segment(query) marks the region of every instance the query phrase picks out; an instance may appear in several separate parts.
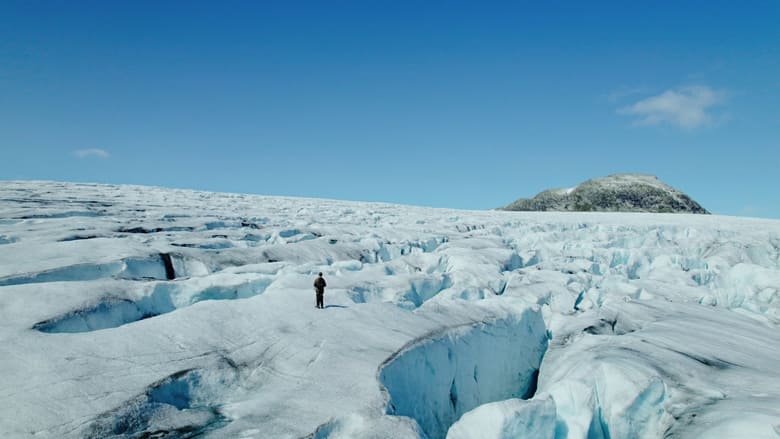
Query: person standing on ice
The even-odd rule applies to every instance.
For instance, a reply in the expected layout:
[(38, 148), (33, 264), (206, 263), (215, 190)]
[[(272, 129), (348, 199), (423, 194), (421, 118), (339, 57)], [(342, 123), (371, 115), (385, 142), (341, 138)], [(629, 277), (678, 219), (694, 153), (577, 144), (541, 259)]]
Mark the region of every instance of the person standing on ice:
[(323, 303), (324, 290), (327, 285), (322, 272), (320, 272), (318, 276), (315, 280), (313, 285), (316, 293), (316, 308), (320, 309), (324, 308)]

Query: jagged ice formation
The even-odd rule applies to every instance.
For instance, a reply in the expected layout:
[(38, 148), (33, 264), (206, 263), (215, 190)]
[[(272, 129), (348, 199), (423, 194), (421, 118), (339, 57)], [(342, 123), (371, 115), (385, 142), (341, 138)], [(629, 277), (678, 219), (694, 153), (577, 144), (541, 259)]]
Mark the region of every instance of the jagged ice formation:
[[(696, 215), (578, 213), (475, 212), (382, 204), (224, 194), (142, 187), (38, 182), (2, 182), (0, 194), (0, 436), (24, 438), (138, 437), (345, 438), (639, 438), (778, 438), (780, 420), (780, 221)], [(322, 270), (328, 282), (324, 310), (314, 309), (313, 277)]]

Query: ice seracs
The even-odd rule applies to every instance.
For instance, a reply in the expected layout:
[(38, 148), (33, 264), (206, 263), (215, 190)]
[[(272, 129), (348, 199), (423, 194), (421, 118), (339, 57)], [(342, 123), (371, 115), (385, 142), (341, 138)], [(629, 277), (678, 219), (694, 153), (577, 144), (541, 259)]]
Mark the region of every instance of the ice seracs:
[[(36, 182), (2, 182), (0, 190), (0, 433), (4, 437), (154, 437), (405, 438), (528, 437), (551, 438), (777, 438), (780, 420), (780, 221), (697, 215), (575, 213), (473, 212), (382, 204), (211, 193), (145, 187)], [(328, 278), (324, 310), (315, 310), (312, 281), (319, 271)]]

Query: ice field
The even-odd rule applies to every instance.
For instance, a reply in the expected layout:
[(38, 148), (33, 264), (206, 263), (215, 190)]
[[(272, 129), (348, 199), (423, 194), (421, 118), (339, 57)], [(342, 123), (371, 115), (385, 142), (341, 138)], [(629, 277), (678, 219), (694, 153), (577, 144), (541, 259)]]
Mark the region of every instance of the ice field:
[[(40, 182), (0, 182), (0, 437), (27, 438), (468, 438), (614, 439), (627, 438), (780, 438), (780, 221), (704, 215), (466, 211), (371, 203), (214, 193), (146, 187)], [(325, 309), (316, 309), (312, 282), (319, 271), (326, 278)]]

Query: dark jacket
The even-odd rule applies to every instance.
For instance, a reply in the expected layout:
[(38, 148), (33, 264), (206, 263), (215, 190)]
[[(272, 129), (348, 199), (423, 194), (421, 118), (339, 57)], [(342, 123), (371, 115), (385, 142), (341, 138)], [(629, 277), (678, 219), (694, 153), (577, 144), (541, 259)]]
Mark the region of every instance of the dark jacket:
[(324, 278), (322, 277), (317, 277), (314, 282), (314, 287), (318, 295), (319, 294), (323, 294), (324, 290), (327, 285)]

